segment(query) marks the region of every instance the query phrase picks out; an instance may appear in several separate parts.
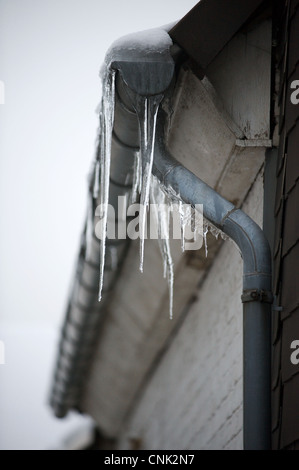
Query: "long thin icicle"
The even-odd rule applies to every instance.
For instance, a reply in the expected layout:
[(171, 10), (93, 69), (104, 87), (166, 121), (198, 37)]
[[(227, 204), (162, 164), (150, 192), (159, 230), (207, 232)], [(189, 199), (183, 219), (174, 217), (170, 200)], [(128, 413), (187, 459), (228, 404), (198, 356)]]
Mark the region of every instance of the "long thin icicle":
[(92, 174), (93, 175), (93, 179), (92, 198), (97, 199), (99, 195), (100, 191), (100, 174), (101, 166), (100, 162), (102, 146), (102, 134), (103, 112), (103, 102), (101, 101), (99, 108), (99, 119), (98, 134), (98, 138), (97, 153)]
[(146, 220), (149, 201), (150, 187), (152, 170), (154, 155), (156, 124), (157, 115), (160, 103), (164, 95), (149, 96), (151, 97), (138, 96), (136, 106), (136, 110), (139, 121), (140, 129), (140, 145), (141, 175), (141, 182), (142, 180), (140, 199), (141, 208), (140, 221), (140, 271), (143, 272), (144, 248), (144, 243), (146, 224)]
[(136, 203), (138, 202), (138, 198), (141, 192), (142, 176), (142, 169), (140, 151), (135, 151), (134, 168), (133, 180), (132, 189), (132, 193), (131, 200), (132, 204)]
[(115, 71), (109, 67), (103, 79), (102, 122), (102, 133), (101, 146), (100, 165), (101, 187), (100, 197), (101, 211), (101, 217), (102, 221), (101, 228), (101, 239), (100, 268), (99, 291), (98, 297), (100, 302), (102, 296), (102, 292), (104, 276), (106, 241), (106, 234), (108, 210), (110, 173), (111, 151), (112, 131), (114, 119), (115, 80)]
[(185, 218), (184, 209), (182, 201), (179, 201), (179, 211), (181, 230), (181, 249), (183, 253), (185, 250)]
[(204, 224), (203, 231), (203, 237), (204, 241), (205, 253), (206, 259), (208, 255), (208, 247), (207, 240), (207, 236), (209, 229), (208, 225), (206, 224)]
[(156, 220), (158, 230), (158, 240), (163, 262), (163, 273), (164, 277), (167, 277), (169, 292), (169, 315), (171, 320), (173, 317), (173, 300), (174, 278), (174, 273), (173, 262), (170, 249), (169, 236), (169, 226), (170, 212), (172, 209), (172, 204), (165, 193), (162, 189), (160, 184), (156, 178), (152, 176), (151, 179), (151, 188), (150, 197)]

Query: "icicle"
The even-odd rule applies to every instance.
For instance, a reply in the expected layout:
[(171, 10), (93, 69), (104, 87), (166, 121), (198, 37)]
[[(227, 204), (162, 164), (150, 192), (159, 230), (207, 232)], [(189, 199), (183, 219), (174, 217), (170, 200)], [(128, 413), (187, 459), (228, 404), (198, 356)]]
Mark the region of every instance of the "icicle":
[(139, 121), (140, 131), (140, 142), (141, 178), (141, 183), (140, 202), (141, 206), (140, 223), (140, 271), (143, 272), (144, 248), (144, 243), (147, 213), (149, 201), (150, 186), (154, 154), (154, 150), (157, 114), (163, 95), (149, 96), (151, 97), (138, 96), (136, 103), (136, 110)]
[(220, 235), (223, 240), (230, 240), (230, 239), (224, 232), (220, 231)]
[(137, 202), (138, 202), (138, 196), (140, 195), (141, 191), (142, 172), (141, 157), (140, 151), (135, 151), (134, 168), (133, 181), (132, 190), (131, 203), (133, 204)]
[(102, 141), (101, 137), (102, 129), (102, 113), (103, 103), (101, 100), (101, 108), (99, 111), (99, 121), (98, 134), (97, 153), (96, 160), (94, 164), (93, 173), (93, 190), (92, 188), (94, 198), (97, 199), (100, 193), (100, 171), (101, 167), (100, 162), (100, 154), (102, 146)]
[(205, 224), (207, 225), (208, 229), (209, 232), (217, 239), (219, 238), (219, 234), (223, 240), (226, 240), (230, 238), (223, 232), (213, 224), (209, 221), (205, 220)]
[(173, 265), (171, 257), (169, 243), (167, 245), (169, 251), (169, 255), (171, 263), (172, 264), (168, 264), (168, 272), (167, 270), (168, 278), (169, 298), (169, 314), (171, 321), (173, 318), (173, 299), (174, 279), (174, 274)]
[(208, 254), (208, 250), (207, 239), (207, 235), (209, 228), (207, 224), (205, 222), (204, 224), (203, 231), (203, 235), (205, 251), (205, 255), (207, 258)]
[(101, 301), (104, 276), (106, 240), (106, 228), (107, 224), (109, 191), (110, 171), (112, 130), (114, 118), (114, 105), (115, 83), (115, 71), (110, 68), (109, 67), (103, 79), (103, 114), (101, 146), (100, 164), (101, 182), (101, 190), (100, 197), (102, 222), (101, 239), (100, 279), (99, 282), (99, 301)]
[(181, 249), (183, 253), (185, 250), (185, 220), (184, 207), (182, 201), (179, 201), (179, 213), (180, 217), (181, 233)]
[(220, 235), (223, 240), (226, 240), (230, 238), (222, 232), (222, 231), (209, 221), (205, 219), (204, 220), (203, 231), (203, 235), (205, 250), (205, 254), (207, 258), (208, 253), (208, 249), (207, 236), (208, 232), (211, 233), (218, 241), (219, 235)]
[[(173, 262), (171, 254), (169, 239), (169, 214), (171, 210), (171, 206), (167, 204), (167, 213), (162, 217), (163, 225), (163, 230), (168, 237), (163, 240), (164, 250), (165, 268), (164, 269), (167, 273), (167, 277), (169, 293), (169, 315), (170, 319), (173, 319), (173, 300), (174, 278), (174, 271)], [(167, 263), (167, 268), (166, 266)]]
[(163, 275), (165, 279), (167, 277), (169, 292), (169, 314), (171, 320), (173, 317), (173, 294), (174, 276), (173, 261), (172, 259), (169, 241), (169, 224), (170, 212), (172, 209), (172, 204), (163, 190), (160, 184), (156, 178), (152, 176), (151, 179), (151, 188), (150, 197), (155, 216), (158, 229), (158, 240), (163, 262)]

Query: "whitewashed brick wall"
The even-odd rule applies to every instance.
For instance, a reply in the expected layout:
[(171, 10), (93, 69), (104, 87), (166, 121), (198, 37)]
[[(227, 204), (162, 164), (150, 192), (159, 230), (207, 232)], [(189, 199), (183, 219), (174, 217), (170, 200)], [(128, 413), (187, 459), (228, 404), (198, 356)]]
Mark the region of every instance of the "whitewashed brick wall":
[[(242, 287), (242, 261), (238, 250), (232, 242), (226, 241), (222, 247), (198, 293), (197, 299), (192, 305), (185, 319), (153, 373), (127, 421), (118, 444), (119, 449), (132, 449), (132, 439), (141, 440), (141, 448), (148, 449), (242, 449), (242, 385), (242, 306), (240, 298)], [(260, 173), (246, 199), (243, 209), (261, 225), (263, 206), (263, 179)]]

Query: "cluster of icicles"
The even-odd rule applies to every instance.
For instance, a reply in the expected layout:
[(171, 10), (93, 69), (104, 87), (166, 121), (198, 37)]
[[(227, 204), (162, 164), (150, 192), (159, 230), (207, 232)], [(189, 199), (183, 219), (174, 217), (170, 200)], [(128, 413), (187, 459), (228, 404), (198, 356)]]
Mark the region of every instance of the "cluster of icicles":
[[(144, 243), (146, 227), (146, 221), (149, 204), (153, 204), (158, 230), (158, 240), (163, 262), (163, 273), (168, 282), (169, 290), (169, 315), (172, 320), (173, 313), (174, 267), (170, 249), (169, 236), (169, 226), (170, 214), (178, 209), (181, 229), (181, 249), (185, 251), (185, 232), (187, 225), (191, 226), (194, 233), (199, 228), (194, 225), (195, 218), (192, 214), (191, 207), (184, 204), (179, 195), (172, 192), (171, 188), (164, 188), (156, 177), (152, 175), (157, 114), (163, 95), (157, 95), (148, 97), (142, 96), (137, 97), (136, 110), (140, 124), (140, 150), (136, 153), (131, 200), (132, 204), (139, 200), (142, 209), (139, 215), (140, 237), (140, 271), (143, 272), (144, 254)], [(96, 161), (94, 179), (93, 198), (99, 198), (102, 209), (100, 268), (99, 285), (99, 301), (101, 300), (104, 277), (106, 242), (106, 232), (108, 212), (111, 150), (112, 133), (114, 117), (115, 81), (116, 72), (108, 66), (102, 79), (102, 99), (100, 113), (100, 122), (99, 131), (100, 135), (99, 148), (99, 155)], [(218, 229), (203, 218), (202, 233), (198, 235), (203, 237), (206, 257), (208, 253), (207, 242), (207, 234), (209, 230), (217, 239), (219, 235), (225, 239), (224, 234)], [(93, 230), (92, 221), (87, 231)], [(90, 214), (89, 221), (94, 220)]]

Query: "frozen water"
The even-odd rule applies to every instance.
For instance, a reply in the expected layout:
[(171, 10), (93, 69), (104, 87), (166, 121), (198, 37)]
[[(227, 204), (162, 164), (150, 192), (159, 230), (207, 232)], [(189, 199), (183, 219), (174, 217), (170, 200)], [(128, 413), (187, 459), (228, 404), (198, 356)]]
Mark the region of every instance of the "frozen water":
[(112, 132), (114, 117), (115, 80), (115, 71), (109, 67), (103, 79), (103, 91), (101, 123), (100, 159), (100, 178), (101, 182), (100, 201), (100, 205), (102, 209), (102, 215), (101, 213), (102, 223), (101, 243), (100, 266), (99, 293), (98, 295), (99, 301), (101, 300), (103, 284), (105, 261), (106, 239), (106, 234), (108, 211), (110, 173), (111, 151)]
[[(169, 231), (170, 213), (174, 219), (174, 212), (178, 212), (180, 224), (181, 247), (183, 252), (188, 248), (185, 241), (187, 229), (195, 234), (199, 233), (203, 237), (206, 257), (208, 254), (207, 235), (209, 231), (218, 239), (219, 233), (223, 239), (225, 237), (221, 231), (205, 220), (203, 226), (198, 224), (195, 214), (195, 209), (188, 205), (184, 204), (179, 194), (175, 194), (172, 188), (164, 188), (157, 179), (152, 176), (157, 114), (163, 97), (162, 93), (151, 96), (136, 95), (134, 106), (139, 121), (140, 139), (140, 150), (135, 152), (135, 160), (131, 200), (133, 204), (140, 200), (139, 226), (140, 240), (140, 271), (143, 272), (144, 256), (144, 241), (147, 236), (146, 232), (149, 203), (155, 204), (156, 210), (155, 214), (158, 228), (158, 239), (163, 262), (163, 272), (168, 281), (169, 291), (169, 314), (172, 319), (173, 313), (174, 266), (170, 250)], [(101, 71), (102, 79), (102, 99), (100, 113), (100, 123), (98, 153), (93, 172), (94, 181), (92, 194), (89, 203), (86, 236), (90, 236), (91, 228), (93, 224), (93, 198), (100, 202), (101, 233), (99, 237), (101, 241), (99, 297), (101, 301), (105, 262), (110, 172), (111, 144), (114, 117), (115, 75), (112, 64), (119, 60), (145, 58), (151, 59), (153, 53), (157, 55), (166, 53), (172, 44), (171, 39), (165, 29), (161, 28), (126, 36), (113, 43), (106, 56), (105, 63)], [(116, 269), (117, 265), (117, 253), (112, 251), (111, 256), (112, 267)]]
[(142, 176), (142, 171), (141, 156), (140, 151), (136, 151), (135, 154), (134, 164), (133, 183), (132, 188), (131, 203), (134, 204), (138, 201), (139, 196), (141, 192)]
[[(155, 137), (156, 127), (156, 120), (159, 107), (163, 95), (155, 95), (150, 97), (138, 96), (136, 104), (136, 110), (139, 121), (140, 129), (140, 159), (139, 166), (141, 170), (140, 209), (141, 209), (140, 218), (140, 271), (143, 272), (144, 249), (144, 245), (146, 222), (149, 200), (150, 187), (154, 154)], [(140, 174), (140, 169), (135, 171)]]
[(209, 228), (207, 224), (204, 224), (203, 231), (203, 235), (205, 251), (205, 255), (207, 258), (208, 254), (208, 250), (207, 239), (207, 234), (209, 230)]
[(142, 56), (143, 60), (147, 55), (152, 55), (153, 53), (157, 55), (164, 55), (172, 44), (172, 40), (164, 28), (154, 28), (144, 31), (137, 32), (121, 37), (115, 41), (108, 50), (103, 68), (101, 73), (105, 75), (105, 68), (109, 67), (109, 66), (112, 61), (123, 60), (125, 56), (131, 56), (135, 59)]
[(151, 178), (151, 201), (154, 211), (158, 228), (158, 235), (159, 245), (162, 257), (163, 265), (163, 274), (165, 279), (167, 277), (169, 292), (169, 314), (171, 320), (173, 317), (173, 300), (174, 278), (174, 270), (169, 241), (169, 226), (170, 212), (172, 204), (169, 200), (166, 194), (162, 189), (161, 185), (157, 179), (153, 175)]

